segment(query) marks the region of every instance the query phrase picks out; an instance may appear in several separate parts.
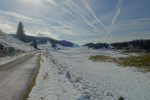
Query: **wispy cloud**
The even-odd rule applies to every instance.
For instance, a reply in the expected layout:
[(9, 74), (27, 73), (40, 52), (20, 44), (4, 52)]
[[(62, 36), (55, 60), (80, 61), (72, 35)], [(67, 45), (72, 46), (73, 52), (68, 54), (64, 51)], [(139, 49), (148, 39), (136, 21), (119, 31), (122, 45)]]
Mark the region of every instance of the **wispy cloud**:
[(34, 22), (39, 23), (43, 23), (45, 21), (38, 19), (34, 18), (23, 15), (15, 12), (10, 11), (0, 10), (0, 14), (5, 15), (7, 16), (5, 17), (9, 16), (12, 17), (17, 18), (21, 21), (22, 20), (28, 21), (28, 22), (32, 21), (32, 23), (36, 23)]
[(116, 23), (113, 28), (115, 30), (111, 31), (115, 33), (113, 34), (117, 33), (115, 34), (122, 33), (130, 35), (130, 33), (134, 33), (132, 32), (137, 33), (141, 33), (142, 35), (143, 31), (145, 31), (149, 32), (150, 31), (149, 27), (150, 23), (150, 18), (141, 18), (139, 19), (132, 19), (121, 21), (116, 22)]
[[(11, 4), (10, 5), (10, 0), (1, 0), (3, 3), (0, 4), (0, 28), (5, 31), (8, 32), (16, 31), (17, 25), (20, 20), (24, 22), (26, 33), (28, 34), (37, 35), (38, 32), (42, 33), (42, 31), (45, 36), (50, 36), (56, 38), (67, 39), (75, 41), (75, 40), (79, 42), (79, 41), (83, 42), (83, 40), (91, 41), (95, 41), (104, 40), (109, 41), (108, 36), (113, 35), (116, 33), (125, 34), (131, 32), (138, 30), (147, 30), (148, 33), (148, 28), (147, 28), (150, 24), (145, 18), (150, 18), (150, 14), (148, 14), (144, 13), (147, 4), (146, 0), (142, 6), (138, 6), (144, 1), (128, 0), (124, 1), (122, 0), (118, 0), (116, 4), (116, 0), (109, 0), (111, 1), (103, 0), (21, 0), (19, 1), (15, 0), (11, 0)], [(142, 11), (137, 13), (137, 7), (144, 7)], [(135, 12), (134, 17), (132, 17), (131, 12)], [(130, 6), (128, 5), (131, 4)], [(134, 3), (134, 8), (133, 6)], [(119, 16), (119, 21), (118, 19)], [(131, 19), (126, 19), (129, 18)], [(121, 20), (124, 19), (123, 21)]]

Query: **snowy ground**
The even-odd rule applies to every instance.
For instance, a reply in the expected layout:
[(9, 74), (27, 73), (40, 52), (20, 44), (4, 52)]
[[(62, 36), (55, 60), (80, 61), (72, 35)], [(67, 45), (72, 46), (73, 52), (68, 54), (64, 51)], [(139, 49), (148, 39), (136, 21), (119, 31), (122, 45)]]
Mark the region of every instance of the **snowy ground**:
[(13, 61), (21, 58), (25, 56), (26, 55), (28, 55), (34, 52), (26, 52), (18, 55), (12, 56), (10, 56), (0, 57), (0, 65), (4, 65), (5, 64)]
[[(43, 47), (48, 55), (48, 58), (44, 58), (44, 61), (37, 79), (37, 82), (35, 86), (30, 94), (30, 96), (29, 100), (38, 100), (42, 99), (47, 100), (51, 99), (52, 100), (87, 100), (88, 98), (91, 100), (117, 100), (121, 96), (127, 100), (149, 100), (150, 94), (150, 73), (143, 73), (138, 71), (134, 68), (131, 68), (119, 66), (113, 63), (95, 62), (89, 60), (88, 58), (92, 55), (103, 54), (115, 57), (118, 56), (116, 57), (128, 56), (118, 52), (114, 52), (109, 50), (93, 50), (85, 48), (68, 48), (61, 50), (56, 50), (58, 51), (53, 50), (48, 46)], [(46, 79), (44, 79), (45, 75), (48, 76)]]
[(29, 96), (28, 100), (77, 100), (80, 95), (70, 82), (69, 80), (68, 82), (68, 79), (63, 73), (59, 72), (56, 65), (52, 63), (50, 58), (48, 56), (48, 58), (44, 56), (42, 58), (44, 62), (45, 63), (41, 62), (42, 64), (40, 69), (39, 74), (36, 81), (36, 85), (33, 87), (32, 91)]

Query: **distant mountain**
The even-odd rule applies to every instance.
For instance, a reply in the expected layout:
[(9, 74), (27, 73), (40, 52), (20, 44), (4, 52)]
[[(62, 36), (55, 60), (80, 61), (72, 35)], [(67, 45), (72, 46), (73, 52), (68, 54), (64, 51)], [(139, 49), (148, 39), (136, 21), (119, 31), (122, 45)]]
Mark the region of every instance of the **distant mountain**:
[(59, 41), (60, 43), (60, 45), (69, 47), (73, 47), (75, 44), (71, 42), (64, 40)]
[[(41, 33), (39, 34), (37, 35), (39, 36), (32, 36), (26, 35), (26, 43), (32, 43), (34, 38), (36, 38), (36, 39), (39, 45), (40, 44), (46, 44), (48, 41), (52, 44), (57, 44), (68, 47), (73, 47), (77, 45), (69, 41), (65, 40), (58, 40), (48, 37), (43, 36)], [(15, 34), (11, 34), (12, 36), (16, 38), (16, 35)]]
[(109, 46), (109, 44), (105, 43), (95, 43), (97, 44), (93, 43), (86, 43), (88, 44), (83, 45), (88, 47), (91, 48), (95, 49), (108, 48)]

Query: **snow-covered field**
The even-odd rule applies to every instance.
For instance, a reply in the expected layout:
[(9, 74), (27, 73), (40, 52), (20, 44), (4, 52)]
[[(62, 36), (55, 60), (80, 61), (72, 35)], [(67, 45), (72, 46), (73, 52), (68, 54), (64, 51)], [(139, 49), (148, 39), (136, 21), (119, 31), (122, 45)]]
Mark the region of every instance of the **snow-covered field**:
[(44, 48), (48, 58), (44, 57), (44, 61), (41, 67), (35, 86), (30, 94), (30, 96), (29, 100), (38, 100), (42, 99), (47, 100), (88, 100), (88, 99), (93, 100), (118, 100), (119, 97), (123, 97), (126, 100), (149, 100), (150, 96), (150, 74), (149, 72), (145, 73), (140, 72), (135, 69), (137, 68), (132, 68), (119, 66), (113, 63), (99, 62), (94, 62), (88, 59), (91, 55), (103, 54), (115, 57), (118, 56), (116, 57), (128, 56), (117, 52), (116, 52), (109, 50), (94, 50), (81, 47), (79, 48), (68, 48), (61, 50), (52, 50), (50, 46), (44, 46)]

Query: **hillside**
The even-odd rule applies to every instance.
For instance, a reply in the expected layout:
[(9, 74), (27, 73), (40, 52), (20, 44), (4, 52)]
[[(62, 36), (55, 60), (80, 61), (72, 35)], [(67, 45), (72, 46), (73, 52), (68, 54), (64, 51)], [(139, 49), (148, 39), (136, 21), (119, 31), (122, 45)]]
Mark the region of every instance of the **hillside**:
[[(44, 37), (40, 36), (42, 37), (36, 36), (32, 36), (26, 35), (26, 41), (24, 42), (29, 43), (33, 42), (33, 40), (35, 37), (39, 45), (40, 44), (47, 44), (45, 43), (50, 42), (52, 44), (57, 44), (68, 47), (73, 47), (77, 44), (75, 44), (69, 41), (65, 40), (58, 40), (48, 37), (46, 37), (42, 36)], [(12, 34), (11, 34), (15, 39), (16, 37), (16, 35)]]
[(1, 34), (0, 37), (0, 43), (2, 43), (8, 46), (13, 47), (16, 49), (19, 49), (23, 51), (32, 51), (34, 48), (31, 46), (25, 43), (20, 41), (12, 36), (7, 34)]

